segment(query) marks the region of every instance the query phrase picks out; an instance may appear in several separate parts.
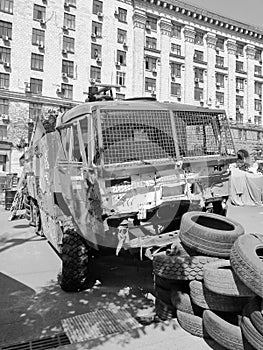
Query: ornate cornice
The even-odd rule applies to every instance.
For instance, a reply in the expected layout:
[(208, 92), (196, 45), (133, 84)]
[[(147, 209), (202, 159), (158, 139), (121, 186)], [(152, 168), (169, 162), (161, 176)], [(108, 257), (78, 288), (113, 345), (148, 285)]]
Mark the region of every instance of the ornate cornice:
[[(257, 40), (258, 41), (262, 41), (263, 37), (263, 32), (262, 28), (247, 24), (212, 12), (195, 6), (187, 3), (181, 0), (166, 0), (162, 1), (158, 0), (144, 0), (144, 2), (152, 6), (157, 6), (167, 10), (174, 13), (175, 16), (182, 15), (190, 19), (192, 18), (198, 21), (203, 22), (218, 28), (226, 29), (239, 35), (241, 34)], [(135, 0), (134, 2), (140, 2)]]
[(256, 50), (254, 46), (252, 45), (247, 45), (245, 50), (246, 52), (247, 58), (252, 59), (256, 58), (255, 57)]
[(146, 19), (147, 18), (145, 13), (144, 12), (140, 12), (136, 10), (133, 15), (133, 23), (134, 27), (141, 28), (141, 29), (145, 29)]
[(161, 34), (164, 35), (170, 36), (171, 34), (172, 26), (171, 22), (169, 22), (165, 20), (162, 19), (160, 22), (160, 24)]
[(237, 46), (236, 41), (228, 39), (226, 44), (227, 46), (227, 51), (230, 55), (231, 54), (235, 55), (237, 50)]
[(214, 49), (216, 48), (216, 44), (217, 40), (216, 35), (209, 33), (208, 32), (206, 36), (207, 46), (210, 48)]
[(185, 26), (183, 32), (184, 30), (184, 33), (185, 41), (188, 42), (194, 43), (195, 37), (195, 32), (194, 28), (189, 26)]

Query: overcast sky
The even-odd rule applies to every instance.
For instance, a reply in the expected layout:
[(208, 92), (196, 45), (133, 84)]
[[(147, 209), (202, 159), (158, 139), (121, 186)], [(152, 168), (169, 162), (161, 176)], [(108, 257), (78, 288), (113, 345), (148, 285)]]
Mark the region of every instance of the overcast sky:
[(199, 7), (205, 9), (218, 13), (230, 18), (235, 19), (242, 22), (253, 25), (263, 27), (263, 0), (185, 0), (185, 2)]

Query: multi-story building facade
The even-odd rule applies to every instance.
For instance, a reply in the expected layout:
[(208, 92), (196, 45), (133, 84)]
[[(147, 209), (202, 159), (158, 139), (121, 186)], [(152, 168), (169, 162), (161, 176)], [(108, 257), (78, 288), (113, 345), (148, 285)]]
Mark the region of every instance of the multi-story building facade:
[(37, 116), (51, 110), (64, 110), (84, 101), (90, 84), (95, 81), (119, 86), (116, 94), (117, 98), (154, 95), (159, 101), (170, 101), (225, 109), (232, 125), (233, 135), (238, 148), (245, 148), (252, 152), (263, 147), (262, 110), (262, 90), (263, 76), (262, 72), (263, 30), (207, 11), (177, 0), (162, 1), (158, 0), (28, 0), (0, 0), (0, 170), (11, 171), (12, 158), (19, 143), (27, 138), (28, 125), (32, 125)]

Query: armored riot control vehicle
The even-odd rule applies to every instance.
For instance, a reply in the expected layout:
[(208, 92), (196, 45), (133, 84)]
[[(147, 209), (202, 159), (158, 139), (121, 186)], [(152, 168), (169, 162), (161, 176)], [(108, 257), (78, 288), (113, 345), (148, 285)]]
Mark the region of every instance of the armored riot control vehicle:
[(235, 150), (227, 117), (223, 110), (204, 108), (176, 103), (162, 103), (149, 99), (137, 99), (109, 101), (103, 100), (84, 103), (73, 108), (59, 117), (54, 132), (39, 134), (37, 125), (28, 153), (26, 176), (29, 202), (33, 207), (31, 220), (35, 220), (37, 228), (48, 239), (61, 255), (62, 265), (61, 287), (67, 291), (77, 291), (85, 287), (88, 279), (88, 265), (94, 249), (99, 251), (103, 247), (116, 248), (116, 254), (122, 249), (140, 249), (167, 244), (173, 239), (173, 232), (179, 228), (181, 218), (184, 213), (192, 210), (209, 211), (225, 215), (229, 189), (229, 163), (236, 161)]

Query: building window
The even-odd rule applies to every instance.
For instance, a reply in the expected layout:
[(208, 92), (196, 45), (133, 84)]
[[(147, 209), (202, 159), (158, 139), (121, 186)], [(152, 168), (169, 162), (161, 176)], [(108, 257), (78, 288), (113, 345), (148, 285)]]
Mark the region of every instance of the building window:
[(29, 103), (29, 117), (31, 121), (36, 121), (41, 116), (42, 112), (42, 104), (36, 103)]
[(171, 63), (171, 75), (177, 78), (181, 78), (181, 64), (175, 63)]
[(98, 22), (92, 21), (92, 33), (96, 35), (97, 37), (101, 37), (102, 35), (102, 24)]
[(13, 39), (12, 38), (12, 23), (3, 21), (0, 21), (0, 37), (1, 37), (5, 40)]
[(178, 39), (181, 39), (181, 35), (182, 27), (179, 25), (173, 25), (172, 28), (171, 32), (171, 36)]
[(11, 14), (13, 14), (13, 0), (0, 0), (0, 11), (3, 12)]
[(91, 58), (94, 59), (101, 58), (101, 45), (93, 44), (91, 44)]
[(237, 49), (236, 54), (242, 56), (244, 55), (244, 45), (243, 44), (239, 44), (238, 42), (237, 47)]
[(68, 29), (75, 30), (75, 16), (68, 13), (65, 13), (64, 16), (64, 24), (63, 22), (64, 27), (67, 27)]
[(224, 57), (220, 56), (216, 56), (216, 66), (218, 67), (222, 67), (220, 68), (224, 67)]
[(195, 35), (194, 43), (199, 45), (203, 45), (203, 41), (204, 35), (202, 32), (196, 32)]
[(255, 56), (255, 60), (260, 61), (262, 60), (261, 54), (262, 56), (262, 51), (260, 49), (256, 49)]
[(236, 96), (236, 107), (243, 108), (244, 108), (244, 101), (243, 96)]
[(254, 70), (255, 75), (262, 76), (262, 67), (257, 65), (255, 65), (255, 72)]
[(146, 22), (146, 29), (148, 29), (156, 31), (157, 29), (157, 19), (153, 17), (147, 17)]
[(244, 79), (240, 78), (236, 78), (236, 89), (239, 90), (244, 90)]
[(97, 81), (97, 82), (101, 82), (101, 68), (99, 67), (91, 66), (90, 69), (90, 79), (93, 79)]
[(71, 99), (73, 99), (73, 85), (67, 84), (62, 83), (61, 86), (61, 90), (64, 98)]
[(119, 7), (118, 10), (118, 20), (121, 22), (125, 22), (126, 24), (127, 20), (127, 10)]
[[(0, 141), (6, 141), (7, 139), (7, 125), (0, 125)], [(3, 163), (2, 158), (0, 158), (0, 164)], [(5, 161), (4, 162), (5, 164)]]
[(255, 90), (254, 89), (255, 93), (256, 94), (257, 94), (261, 96), (262, 92), (262, 83), (258, 82), (255, 82), (255, 86), (254, 84)]
[(33, 13), (33, 20), (40, 21), (42, 20), (45, 21), (46, 15), (46, 8), (43, 6), (41, 6), (34, 4)]
[(181, 45), (176, 44), (172, 43), (171, 46), (171, 52), (176, 55), (179, 56), (181, 56)]
[(0, 73), (0, 89), (8, 89), (9, 87), (9, 85), (10, 75), (5, 73)]
[[(254, 116), (254, 124), (259, 125), (257, 126), (261, 126), (262, 124), (262, 117), (260, 116)], [(261, 132), (258, 132), (257, 135), (257, 141), (261, 141), (261, 134), (262, 136)]]
[(118, 28), (117, 35), (117, 42), (122, 44), (127, 42), (127, 31), (123, 30)]
[(30, 79), (30, 92), (36, 94), (42, 94), (42, 87), (43, 81), (39, 79), (31, 78)]
[(126, 65), (126, 53), (125, 51), (117, 50), (117, 60), (118, 64), (125, 65)]
[(236, 72), (242, 72), (240, 73), (244, 72), (244, 65), (242, 61), (236, 61)]
[(154, 93), (156, 90), (156, 80), (151, 78), (145, 78), (145, 90), (146, 92), (150, 92)]
[(225, 40), (222, 38), (217, 38), (216, 45), (216, 49), (224, 51), (224, 44)]
[(195, 68), (194, 73), (194, 77), (196, 82), (204, 82), (204, 77), (203, 79), (204, 74), (204, 70), (199, 68)]
[(63, 60), (62, 61), (62, 73), (65, 73), (67, 76), (72, 78), (74, 75), (74, 63), (73, 61)]
[(216, 104), (223, 105), (224, 105), (224, 93), (220, 92), (216, 92)]
[(31, 56), (31, 69), (34, 70), (43, 71), (44, 59), (44, 55), (43, 55), (32, 53)]
[(10, 63), (11, 61), (11, 49), (6, 47), (0, 47), (0, 63), (6, 63), (4, 62)]
[(8, 115), (9, 111), (9, 100), (7, 99), (0, 98), (0, 115)]
[(121, 100), (125, 99), (125, 94), (117, 93), (116, 94), (116, 98), (117, 100)]
[[(243, 124), (243, 114), (242, 114), (239, 112), (237, 112), (236, 115), (236, 122), (242, 124)], [(242, 132), (240, 129), (241, 135), (239, 135), (239, 139), (242, 140), (243, 134), (242, 136)]]
[(93, 14), (103, 13), (101, 12), (103, 12), (103, 2), (98, 0), (93, 0)]
[(156, 70), (156, 63), (157, 59), (155, 57), (151, 57), (147, 56), (146, 58), (145, 56), (145, 69), (148, 70), (153, 71), (151, 70)]
[(74, 53), (75, 49), (74, 50), (75, 44), (75, 39), (71, 37), (63, 36), (63, 50), (66, 50), (68, 52)]
[(255, 111), (262, 111), (262, 101), (258, 99), (255, 99), (254, 102), (254, 107)]
[(32, 33), (32, 45), (43, 45), (44, 47), (45, 39), (45, 31), (33, 28)]
[(195, 50), (194, 53), (194, 61), (201, 62), (205, 61), (204, 60), (204, 53), (201, 51)]
[(179, 97), (181, 97), (181, 84), (176, 83), (172, 82), (171, 83), (171, 95)]
[(194, 100), (197, 101), (202, 101), (203, 99), (203, 89), (199, 87), (196, 87), (195, 85), (194, 92)]
[(151, 49), (156, 49), (157, 47), (157, 39), (155, 38), (150, 37), (146, 37), (146, 48)]
[(243, 130), (243, 132), (244, 140), (247, 141), (247, 130)]
[(116, 84), (121, 86), (125, 86), (125, 82), (126, 74), (123, 72), (117, 71), (116, 74)]

